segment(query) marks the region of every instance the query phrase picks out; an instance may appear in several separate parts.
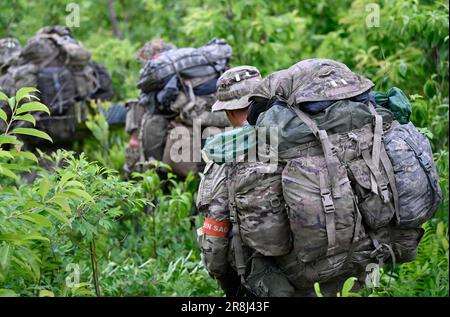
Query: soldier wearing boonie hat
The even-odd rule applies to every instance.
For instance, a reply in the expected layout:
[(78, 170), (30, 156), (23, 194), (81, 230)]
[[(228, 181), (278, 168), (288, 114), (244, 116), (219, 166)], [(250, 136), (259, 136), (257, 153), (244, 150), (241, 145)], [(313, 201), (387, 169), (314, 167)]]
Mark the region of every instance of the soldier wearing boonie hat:
[(233, 126), (241, 126), (246, 122), (247, 111), (250, 104), (248, 100), (248, 96), (256, 86), (262, 80), (259, 70), (255, 67), (245, 65), (229, 69), (221, 75), (217, 82), (217, 89), (216, 94), (217, 100), (212, 107), (212, 111), (226, 111), (228, 118)]

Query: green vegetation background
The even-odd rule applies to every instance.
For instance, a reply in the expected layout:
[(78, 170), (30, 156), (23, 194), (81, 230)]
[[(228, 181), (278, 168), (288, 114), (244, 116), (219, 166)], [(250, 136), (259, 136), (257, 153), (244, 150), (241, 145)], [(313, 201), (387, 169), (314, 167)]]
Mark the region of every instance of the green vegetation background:
[[(234, 47), (232, 65), (248, 64), (256, 66), (266, 75), (306, 58), (321, 57), (339, 60), (376, 83), (376, 89), (384, 91), (393, 86), (400, 87), (408, 95), (413, 106), (412, 122), (426, 133), (433, 145), (445, 199), (435, 217), (423, 226), (426, 231), (416, 261), (394, 267), (393, 279), (388, 286), (390, 268), (383, 271), (381, 288), (364, 290), (361, 294), (367, 296), (448, 296), (448, 104), (449, 90), (448, 56), (449, 40), (448, 1), (295, 0), (275, 1), (249, 0), (197, 0), (181, 1), (143, 0), (115, 0), (114, 5), (120, 33), (114, 34), (107, 1), (80, 1), (80, 26), (73, 29), (74, 35), (92, 51), (94, 60), (105, 65), (112, 75), (118, 102), (138, 96), (135, 85), (141, 66), (133, 57), (144, 42), (154, 37), (160, 37), (181, 47), (202, 45), (213, 37), (224, 37)], [(82, 148), (88, 156), (77, 157), (65, 152), (59, 152), (49, 159), (55, 162), (67, 159), (70, 166), (59, 167), (51, 176), (22, 157), (11, 169), (17, 172), (38, 169), (37, 178), (31, 186), (15, 179), (0, 178), (0, 295), (47, 296), (95, 295), (96, 291), (104, 295), (194, 295), (219, 296), (223, 294), (201, 266), (195, 239), (195, 230), (200, 218), (188, 218), (197, 182), (193, 177), (181, 182), (170, 179), (162, 184), (156, 173), (149, 171), (141, 182), (123, 182), (116, 171), (123, 164), (123, 147), (116, 144), (123, 139), (123, 132), (110, 131), (101, 116), (92, 117), (90, 127), (95, 137)], [(67, 0), (49, 1), (6, 0), (0, 3), (0, 37), (17, 36), (23, 45), (42, 25), (65, 24)], [(380, 27), (368, 27), (366, 21), (373, 3), (380, 4)], [(71, 194), (65, 191), (80, 188), (90, 196)], [(78, 279), (73, 267), (80, 268), (79, 283), (65, 283)], [(169, 189), (163, 194), (162, 186)]]

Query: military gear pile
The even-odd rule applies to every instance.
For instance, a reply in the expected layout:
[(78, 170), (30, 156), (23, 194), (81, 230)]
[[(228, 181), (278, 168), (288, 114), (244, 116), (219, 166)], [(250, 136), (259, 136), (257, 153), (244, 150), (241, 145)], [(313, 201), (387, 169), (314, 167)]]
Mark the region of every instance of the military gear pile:
[[(368, 264), (400, 263), (411, 261), (415, 258), (423, 230), (420, 226), (434, 215), (442, 196), (429, 142), (411, 123), (402, 125), (395, 120), (392, 112), (383, 107), (375, 107), (369, 98), (353, 99), (368, 92), (374, 86), (371, 81), (352, 72), (343, 64), (330, 60), (317, 59), (303, 61), (286, 70), (278, 72), (265, 79), (250, 97), (253, 101), (271, 103), (257, 118), (256, 127), (279, 127), (279, 162), (276, 171), (263, 169), (264, 163), (231, 163), (228, 174), (228, 207), (233, 228), (232, 245), (236, 269), (244, 284), (257, 292), (248, 280), (252, 275), (252, 258), (259, 255), (274, 256), (279, 267), (297, 291), (311, 288), (315, 282), (327, 283), (364, 273)], [(304, 110), (305, 103), (334, 101), (315, 115), (307, 114)]]
[(61, 26), (49, 26), (41, 29), (31, 38), (23, 49), (14, 49), (14, 54), (10, 54), (10, 58), (0, 60), (0, 67), (3, 72), (0, 78), (0, 89), (11, 95), (23, 86), (35, 87), (41, 92), (40, 99), (50, 108), (51, 118), (40, 117), (37, 113), (37, 127), (49, 133), (55, 142), (62, 141), (68, 141), (73, 140), (76, 124), (85, 119), (84, 102), (89, 99), (95, 99), (110, 100), (113, 95), (111, 84), (111, 78), (104, 67), (90, 61), (91, 53), (79, 42), (72, 37), (69, 28)]
[(131, 134), (137, 134), (140, 146), (133, 149), (127, 149), (127, 169), (133, 169), (133, 162), (144, 162), (154, 160), (160, 160), (170, 165), (178, 175), (186, 176), (189, 171), (198, 172), (198, 164), (194, 162), (173, 162), (170, 153), (172, 146), (177, 140), (176, 135), (178, 127), (185, 127), (190, 133), (182, 140), (189, 148), (193, 143), (193, 119), (200, 120), (202, 127), (224, 127), (229, 125), (225, 113), (211, 113), (211, 107), (216, 100), (215, 95), (217, 79), (226, 68), (232, 53), (231, 47), (222, 39), (213, 39), (204, 46), (199, 48), (183, 48), (177, 49), (166, 45), (160, 45), (161, 49), (157, 55), (152, 54), (141, 71), (137, 87), (142, 91), (137, 103), (129, 107), (126, 131)]
[(227, 66), (232, 53), (232, 49), (224, 39), (213, 39), (204, 46), (199, 48), (184, 48), (168, 50), (160, 54), (158, 58), (148, 61), (141, 71), (137, 87), (144, 92), (159, 90), (163, 87), (173, 75), (177, 75), (188, 78), (204, 77), (215, 74), (219, 74), (225, 70)]

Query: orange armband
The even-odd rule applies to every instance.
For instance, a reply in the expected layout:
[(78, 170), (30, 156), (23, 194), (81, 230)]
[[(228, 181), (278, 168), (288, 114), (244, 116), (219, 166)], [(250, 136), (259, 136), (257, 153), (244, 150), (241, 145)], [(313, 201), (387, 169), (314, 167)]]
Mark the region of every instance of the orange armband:
[(202, 228), (203, 232), (204, 233), (208, 235), (215, 236), (223, 238), (227, 238), (229, 229), (231, 225), (230, 222), (220, 221), (215, 220), (207, 217), (205, 217), (204, 220), (204, 224)]

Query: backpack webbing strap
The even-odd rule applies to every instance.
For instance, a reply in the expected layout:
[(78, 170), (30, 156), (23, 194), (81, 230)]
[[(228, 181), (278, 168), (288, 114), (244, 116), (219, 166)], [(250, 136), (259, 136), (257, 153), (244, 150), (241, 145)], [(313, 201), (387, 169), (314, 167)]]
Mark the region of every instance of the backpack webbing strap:
[(300, 120), (304, 122), (316, 137), (319, 138), (319, 130), (317, 124), (306, 114), (298, 108), (294, 106), (288, 106), (300, 119)]
[[(368, 106), (370, 111), (374, 118), (374, 130), (372, 150), (372, 160), (375, 167), (378, 168), (380, 161), (380, 156), (382, 144), (383, 128), (383, 122), (382, 118), (376, 111), (374, 106), (369, 101)], [(371, 175), (371, 191), (378, 195), (377, 188), (375, 179), (373, 175)]]
[(377, 167), (373, 164), (372, 158), (368, 148), (367, 148), (361, 151), (363, 159), (370, 170), (372, 175), (373, 175), (378, 186), (380, 193), (380, 195), (379, 195), (384, 203), (388, 203), (390, 201), (387, 183), (382, 181), (382, 177), (381, 173)]
[(423, 151), (418, 148), (415, 142), (408, 137), (404, 139), (404, 140), (409, 147), (411, 148), (419, 162), (426, 175), (433, 192), (433, 206), (436, 202), (438, 190), (437, 185), (431, 178), (430, 171), (432, 169), (432, 165), (430, 161), (426, 159), (423, 155)]
[(324, 156), (328, 171), (329, 171), (328, 176), (330, 178), (333, 196), (334, 198), (338, 198), (342, 196), (340, 189), (339, 182), (338, 171), (340, 164), (340, 162), (336, 155), (335, 149), (330, 140), (325, 130), (320, 130), (315, 122), (311, 118), (298, 108), (292, 106), (288, 106), (299, 118), (302, 121), (309, 127), (312, 132), (321, 143), (324, 154)]
[(327, 256), (332, 252), (336, 245), (336, 239), (335, 216), (335, 208), (333, 198), (329, 189), (328, 179), (321, 170), (319, 173), (320, 189), (322, 204), (325, 216), (326, 227), (328, 243)]
[(235, 256), (236, 270), (241, 279), (241, 283), (245, 284), (244, 276), (246, 271), (246, 264), (243, 251), (239, 225), (237, 217), (237, 210), (235, 200), (235, 191), (234, 184), (228, 184), (229, 194), (229, 201), (230, 217), (230, 221), (232, 224), (232, 233), (233, 235), (232, 240)]
[(339, 170), (340, 162), (336, 155), (336, 151), (334, 147), (329, 139), (328, 135), (325, 130), (319, 130), (319, 136), (320, 140), (324, 154), (325, 161), (327, 166), (329, 178), (331, 182), (331, 185), (334, 198), (338, 198), (342, 197), (342, 194), (340, 188)]
[(380, 159), (383, 166), (387, 175), (391, 189), (393, 195), (394, 207), (397, 223), (399, 223), (400, 219), (399, 210), (399, 203), (398, 192), (396, 187), (395, 178), (393, 167), (391, 162), (388, 156), (384, 146), (382, 146), (381, 149)]

